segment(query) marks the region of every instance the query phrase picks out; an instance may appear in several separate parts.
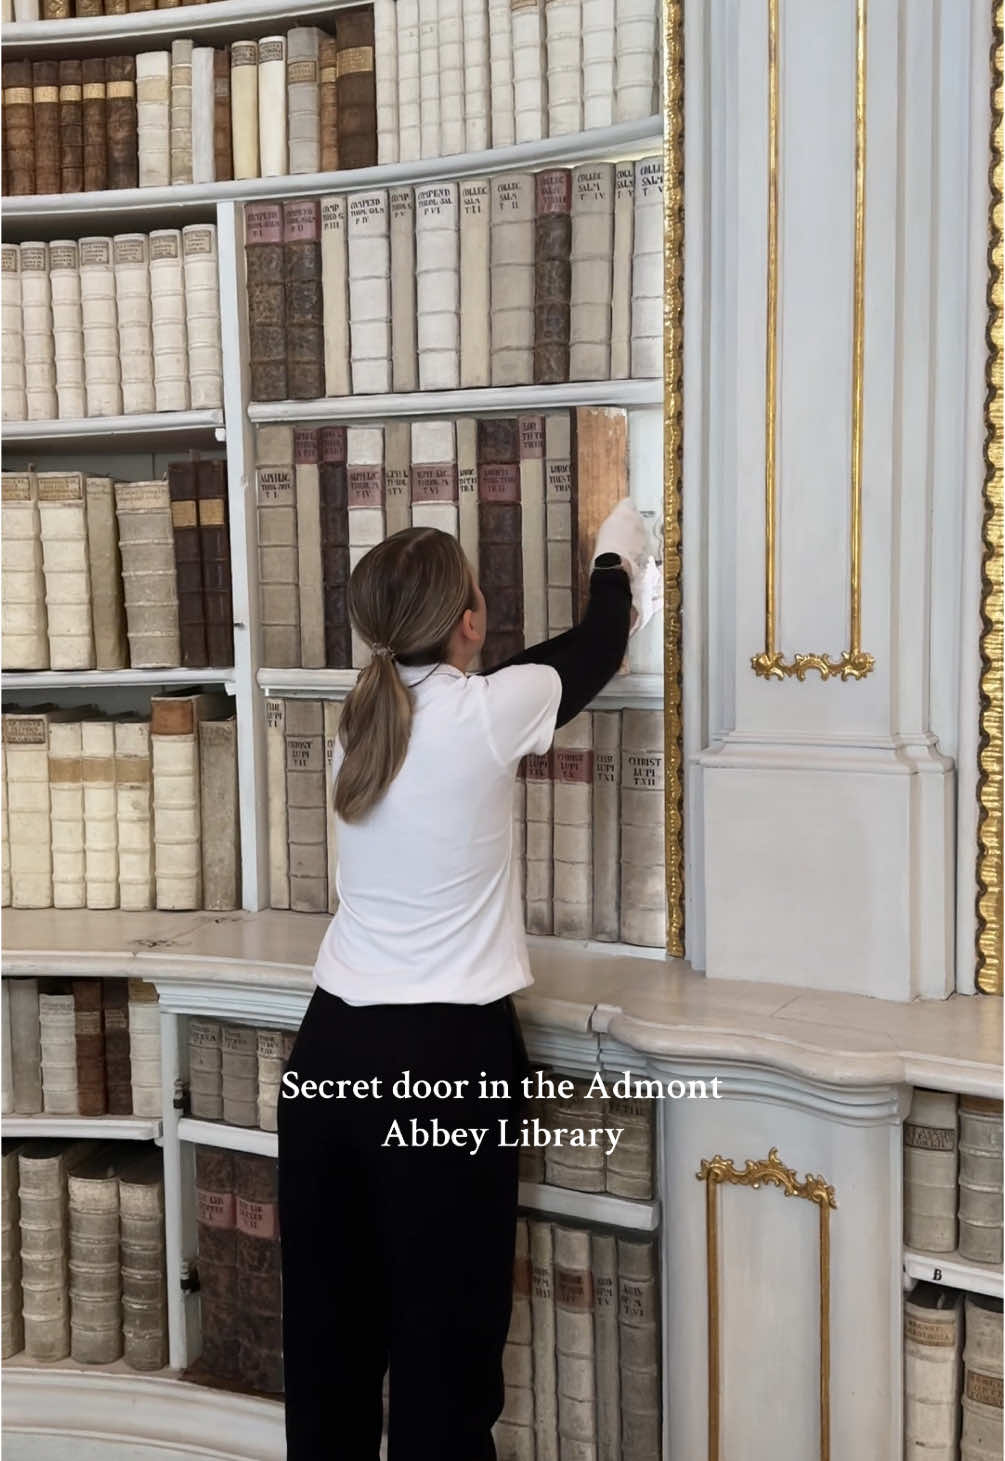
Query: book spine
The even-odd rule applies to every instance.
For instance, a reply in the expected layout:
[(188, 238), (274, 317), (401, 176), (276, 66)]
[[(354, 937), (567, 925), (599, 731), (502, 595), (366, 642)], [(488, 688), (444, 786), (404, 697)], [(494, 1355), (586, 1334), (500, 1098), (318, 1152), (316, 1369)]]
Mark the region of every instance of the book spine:
[(0, 609), (5, 667), (11, 669), (49, 668), (49, 658), (40, 523), (38, 511), (37, 483), (33, 473), (6, 473), (2, 475), (2, 532), (0, 536), (0, 551), (2, 555), (3, 593)]
[(558, 1407), (556, 1353), (553, 1230), (549, 1221), (529, 1220), (529, 1231), (532, 1287), (532, 1317), (534, 1361), (535, 1438), (536, 1461), (559, 1461), (558, 1438)]
[(545, 489), (545, 425), (543, 416), (527, 415), (518, 419), (519, 435), (523, 592), (524, 598), (524, 638), (526, 644), (536, 644), (548, 638), (547, 523)]
[(22, 317), (21, 272), (21, 253), (17, 245), (4, 243), (2, 247), (2, 376), (2, 420), (7, 421), (22, 421), (27, 419), (27, 403), (25, 391), (25, 350)]
[(390, 275), (392, 366), (392, 387), (395, 392), (410, 392), (418, 389), (418, 371), (416, 329), (416, 199), (412, 187), (407, 186), (389, 190), (390, 230)]
[(534, 1357), (531, 1300), (531, 1271), (527, 1218), (517, 1219), (516, 1229), (510, 1322), (503, 1354), (504, 1403), (492, 1435), (502, 1454), (520, 1457), (534, 1455)]
[(376, 111), (378, 162), (380, 165), (398, 162), (398, 93), (396, 0), (374, 0), (375, 99)]
[(619, 1307), (621, 1438), (624, 1457), (657, 1458), (661, 1453), (660, 1416), (660, 1308), (655, 1241), (639, 1241), (618, 1237), (617, 1244)]
[(8, 167), (6, 171), (6, 191), (9, 196), (28, 196), (35, 192), (35, 135), (33, 113), (32, 67), (30, 61), (4, 61), (2, 71), (3, 95), (3, 113), (7, 145)]
[(191, 181), (199, 183), (215, 181), (215, 93), (214, 64), (215, 52), (211, 46), (193, 46), (191, 65), (192, 88), (191, 101)]
[(149, 257), (149, 240), (146, 234), (115, 235), (112, 241), (116, 310), (123, 414), (154, 412), (156, 408)]
[(287, 369), (287, 390), (292, 399), (309, 400), (321, 397), (325, 391), (324, 366), (325, 348), (323, 334), (324, 309), (321, 249), (321, 213), (319, 200), (318, 199), (286, 200), (283, 204), (284, 233), (283, 238)]
[(124, 603), (113, 486), (110, 478), (86, 477), (85, 489), (89, 572), (91, 587), (91, 608), (95, 646), (95, 667), (104, 670), (122, 669), (128, 666)]
[(348, 254), (352, 392), (356, 394), (385, 393), (391, 390), (390, 250), (388, 196), (386, 191), (350, 194), (348, 202)]
[(569, 379), (574, 380), (602, 380), (608, 378), (610, 369), (611, 309), (613, 282), (614, 204), (614, 168), (613, 164), (591, 163), (573, 169), (571, 248)]
[(250, 344), (251, 395), (254, 400), (284, 400), (288, 393), (283, 233), (283, 210), (280, 204), (247, 205), (245, 210), (246, 232), (246, 259)]
[(292, 911), (326, 912), (328, 899), (326, 856), (326, 819), (324, 799), (324, 722), (322, 701), (294, 699), (286, 702), (285, 738), (290, 880), (290, 907)]
[(612, 125), (614, 117), (615, 73), (615, 0), (582, 0), (583, 126), (588, 130)]
[[(42, 1065), (43, 1106), (48, 1115), (79, 1115), (73, 999), (68, 983), (61, 982), (39, 994), (39, 1007)], [(49, 1226), (51, 1238), (52, 1225), (45, 1222), (45, 1210), (39, 1211), (45, 1188), (29, 1194), (23, 1183), (20, 1192), (22, 1215), (22, 1237), (24, 1249), (28, 1247), (27, 1239), (39, 1242), (33, 1217), (42, 1217), (41, 1227)], [(55, 1272), (45, 1275), (37, 1258), (33, 1255), (25, 1274), (26, 1286), (35, 1305), (35, 1321), (44, 1318), (47, 1306), (39, 1293), (41, 1287), (49, 1287), (44, 1278), (55, 1279)], [(63, 1196), (62, 1183), (52, 1182), (53, 1195)], [(62, 1221), (65, 1227), (65, 1206), (62, 1202)], [(35, 1229), (26, 1233), (24, 1227)], [(64, 1286), (66, 1271), (63, 1265)]]
[(35, 61), (32, 65), (33, 113), (35, 167), (34, 194), (39, 195), (59, 194), (61, 188), (59, 104), (59, 62)]
[(239, 811), (237, 765), (236, 718), (201, 721), (199, 727), (200, 792), (201, 801), (203, 906), (210, 911), (231, 911), (239, 906)]
[(82, 192), (84, 187), (84, 150), (82, 100), (82, 61), (73, 59), (59, 61), (60, 192), (64, 194)]
[(456, 389), (459, 384), (460, 308), (459, 269), (458, 186), (454, 181), (416, 188), (415, 196), (416, 230), (416, 291), (418, 370), (420, 390)]
[(440, 150), (443, 155), (453, 155), (464, 151), (466, 143), (465, 102), (465, 81), (462, 20), (462, 0), (437, 0), (437, 32), (440, 100)]
[(573, 472), (574, 500), (572, 575), (574, 611), (578, 617), (584, 613), (588, 604), (593, 548), (600, 526), (621, 499), (628, 495), (628, 414), (621, 408), (576, 408), (573, 416), (574, 428)]
[(319, 63), (320, 32), (315, 26), (292, 27), (287, 36), (287, 90), (289, 169), (290, 174), (315, 173), (321, 169), (320, 130)]
[(107, 100), (103, 58), (84, 58), (81, 63), (82, 87), (83, 171), (83, 191), (102, 191), (108, 186), (107, 129)]
[(261, 38), (258, 43), (258, 147), (261, 177), (286, 175), (288, 166), (286, 72), (286, 36), (274, 35)]
[(280, 1246), (276, 1197), (277, 1165), (274, 1159), (250, 1154), (235, 1155), (238, 1292), (249, 1295), (241, 1305), (242, 1320), (237, 1333), (237, 1363), (239, 1373), (253, 1389), (267, 1394), (283, 1392)]
[(105, 58), (107, 150), (107, 184), (110, 189), (129, 189), (139, 186), (138, 153), (138, 116), (136, 86), (136, 58), (129, 55)]
[(597, 1438), (593, 1276), (591, 1266), (591, 1236), (589, 1231), (567, 1228), (556, 1224), (554, 1228), (554, 1272), (555, 1276), (557, 1376), (560, 1446), (561, 1456), (574, 1447), (586, 1449), (588, 1454), (595, 1455)]
[[(145, 911), (154, 908), (153, 821), (150, 721), (119, 721), (114, 726), (116, 816), (119, 863), (119, 904), (124, 911)], [(128, 1061), (128, 1039), (125, 1044), (124, 1058)], [(125, 1074), (123, 1084), (130, 1078)]]
[(621, 938), (626, 942), (651, 947), (665, 946), (666, 920), (664, 828), (664, 758), (661, 713), (626, 709), (622, 716), (621, 839)]
[(526, 805), (526, 928), (529, 933), (548, 934), (553, 933), (553, 752), (542, 755), (528, 755), (525, 759)]
[(483, 151), (491, 145), (491, 78), (489, 66), (489, 24), (488, 7), (484, 0), (461, 0), (463, 41), (464, 130), (464, 151)]
[[(0, 907), (10, 907), (11, 898), (10, 848), (7, 800), (6, 755), (2, 740), (0, 739), (0, 800), (0, 845), (2, 845), (2, 871), (0, 871)], [(13, 1071), (13, 1062), (11, 1058), (6, 1071)], [(8, 1053), (5, 1049), (3, 1058), (7, 1058)], [(6, 995), (8, 986), (2, 986)], [(6, 1088), (7, 1075), (5, 1071), (4, 1078)]]
[(490, 189), (487, 177), (462, 180), (459, 185), (459, 294), (460, 338), (459, 385), (464, 388), (483, 388), (490, 385), (491, 342), (490, 337)]
[(339, 166), (338, 139), (337, 64), (337, 44), (333, 35), (322, 34), (319, 43), (319, 106), (320, 128), (320, 170), (324, 172), (335, 171)]
[(88, 237), (80, 239), (79, 254), (85, 381), (88, 417), (121, 415), (123, 405), (120, 370), (118, 325), (112, 239), (108, 237)]
[(904, 1241), (908, 1246), (932, 1252), (953, 1252), (957, 1245), (958, 1142), (958, 1097), (954, 1094), (917, 1089), (913, 1092), (911, 1109), (903, 1128), (904, 1210)]
[(421, 116), (418, 0), (396, 0), (397, 83), (398, 129), (399, 135), (398, 160), (402, 162), (415, 161), (421, 157)]
[[(222, 1089), (222, 1076), (221, 1025), (219, 1021), (192, 1018), (188, 1021), (189, 1077), (190, 1114), (199, 1118), (221, 1120), (223, 1116)], [(207, 1255), (206, 1288), (201, 1287), (201, 1292), (212, 1301), (217, 1280), (216, 1263)], [(200, 1270), (202, 1266), (203, 1249), (200, 1245)], [(201, 1203), (202, 1193), (197, 1191), (197, 1203)], [(197, 1174), (201, 1163), (197, 1155)]]
[(533, 380), (534, 351), (535, 249), (535, 180), (532, 174), (503, 174), (492, 178), (490, 183), (491, 265), (490, 291), (491, 301), (491, 374), (493, 386), (528, 384)]
[(592, 846), (593, 726), (591, 713), (584, 712), (556, 731), (554, 742), (553, 849), (554, 864), (553, 925), (555, 936), (579, 939), (592, 938), (593, 920), (593, 851)]
[(622, 1461), (621, 1434), (618, 1327), (619, 1303), (616, 1238), (613, 1234), (593, 1232), (590, 1238), (593, 1281), (596, 1378), (597, 1461)]
[[(154, 820), (156, 908), (161, 909), (197, 909), (202, 907), (201, 809), (197, 696), (173, 699), (153, 696), (151, 700), (151, 738)], [(163, 705), (170, 719), (160, 711)]]
[(345, 195), (338, 194), (321, 199), (321, 250), (322, 290), (324, 309), (325, 394), (329, 396), (347, 396), (351, 390), (348, 285), (347, 205)]
[(485, 642), (482, 649), (483, 663), (488, 668), (524, 648), (523, 633), (522, 531), (521, 520), (518, 422), (514, 417), (478, 420), (479, 560), (479, 579), (488, 604)]
[[(105, 1055), (105, 1073), (109, 1115), (132, 1115), (131, 1073), (128, 1022), (128, 980), (119, 978), (102, 980), (101, 1013)], [(125, 853), (121, 846), (123, 835), (121, 822), (119, 828), (120, 852), (120, 887)], [(131, 906), (122, 898), (122, 908)], [(117, 798), (119, 793), (120, 784), (117, 779)], [(117, 754), (117, 776), (119, 767), (119, 759)]]
[(619, 711), (598, 711), (593, 714), (594, 738), (593, 828), (593, 872), (594, 938), (605, 941), (618, 941), (620, 930), (620, 747), (621, 718)]
[(337, 912), (339, 902), (336, 885), (337, 879), (337, 849), (336, 822), (333, 806), (334, 784), (332, 773), (334, 752), (342, 710), (342, 702), (327, 699), (323, 702), (324, 736), (326, 839), (326, 858), (328, 901), (328, 913)]
[(49, 908), (53, 904), (48, 753), (49, 721), (46, 714), (12, 714), (3, 715), (3, 735), (6, 751), (6, 758), (11, 888), (11, 907), (16, 908)]
[(624, 379), (629, 377), (631, 366), (632, 304), (632, 266), (634, 247), (635, 163), (617, 163), (615, 167), (615, 193), (612, 270), (610, 379)]
[(387, 537), (411, 525), (411, 434), (410, 425), (407, 421), (391, 420), (384, 425), (385, 474), (385, 527)]
[(553, 384), (569, 380), (572, 176), (568, 169), (559, 169), (536, 174), (534, 382), (540, 384)]
[(38, 980), (34, 978), (20, 978), (9, 981), (10, 1002), (11, 1040), (13, 1054), (12, 1068), (14, 1092), (14, 1109), (20, 1114), (40, 1114), (43, 1109), (41, 1069), (40, 1018)]
[(118, 907), (118, 853), (115, 772), (114, 723), (110, 721), (84, 721), (81, 726), (81, 760), (84, 789), (84, 809), (87, 899), (87, 908), (108, 909)]
[(79, 722), (53, 722), (49, 728), (49, 786), (53, 908), (86, 908), (84, 817), (84, 795), (81, 753), (81, 726)]
[(266, 771), (268, 806), (268, 844), (270, 907), (276, 909), (290, 909), (290, 885), (289, 840), (285, 769), (285, 718), (286, 702), (281, 699), (267, 699), (265, 703), (266, 737)]
[(663, 159), (649, 157), (636, 162), (635, 191), (634, 239), (632, 270), (631, 338), (631, 376), (636, 377), (659, 377), (662, 371), (663, 323)]
[(515, 129), (515, 142), (537, 141), (547, 135), (548, 108), (545, 21), (542, 0), (511, 0), (511, 16)]
[(570, 413), (564, 412), (549, 413), (545, 420), (545, 475), (547, 550), (547, 597), (549, 638), (570, 628), (574, 623), (575, 499), (572, 468), (572, 435)]
[(226, 462), (220, 459), (202, 459), (196, 465), (196, 476), (207, 656), (209, 665), (228, 667), (234, 662), (231, 555), (227, 506), (227, 485)]
[(320, 430), (320, 462), (319, 469), (320, 519), (324, 617), (325, 662), (328, 667), (348, 669), (352, 666), (352, 656), (347, 594), (349, 571), (349, 538), (346, 428), (328, 427)]
[(154, 230), (149, 237), (149, 261), (155, 397), (157, 411), (188, 410), (190, 402), (188, 375), (189, 370), (182, 236), (178, 229)]
[[(526, 928), (526, 779), (524, 762), (522, 758), (518, 765), (514, 781), (511, 824), (515, 878), (519, 892), (520, 915)], [(535, 1164), (534, 1175), (528, 1180), (543, 1181), (543, 1156), (533, 1154), (525, 1159)], [(539, 1164), (540, 1172), (536, 1170)]]
[(453, 421), (416, 421), (411, 424), (411, 520), (414, 527), (432, 527), (458, 537), (458, 494), (455, 425)]
[(255, 41), (235, 41), (230, 48), (230, 104), (232, 131), (232, 158), (234, 179), (240, 180), (259, 177), (259, 118), (258, 107), (259, 85), (259, 43)]
[[(349, 537), (349, 566), (350, 574), (362, 557), (386, 536), (384, 466), (384, 435), (382, 427), (356, 427), (347, 429), (347, 494)], [(353, 626), (352, 633), (353, 666), (359, 668), (369, 661), (369, 651)]]
[(339, 166), (344, 169), (375, 166), (378, 160), (375, 75), (374, 68), (374, 18), (372, 8), (360, 7), (339, 12), (336, 31), (337, 49), (337, 96), (339, 143)]
[(660, 54), (659, 11), (650, 0), (616, 0), (614, 122), (620, 123), (646, 119), (656, 111), (657, 98), (655, 85)]
[(189, 39), (175, 39), (171, 45), (170, 94), (170, 163), (172, 184), (193, 182), (193, 42)]
[(241, 1025), (223, 1024), (221, 1028), (221, 1077), (220, 1081), (223, 1118), (228, 1124), (249, 1127), (257, 1124), (258, 1118), (257, 1041), (259, 1032)]
[(46, 420), (55, 418), (58, 413), (48, 245), (40, 241), (20, 244), (21, 293), (27, 420)]
[(583, 130), (583, 74), (582, 37), (583, 17), (581, 0), (546, 0), (545, 9), (547, 66), (548, 136), (573, 134)]
[(216, 181), (233, 179), (233, 160), (230, 57), (227, 48), (221, 48), (213, 51), (213, 174)]
[(168, 485), (164, 480), (134, 483), (115, 483), (115, 493), (130, 660), (132, 668), (168, 668), (181, 666), (180, 632), (171, 508)]
[(609, 1105), (610, 1123), (619, 1125), (623, 1133), (615, 1151), (606, 1157), (605, 1180), (606, 1190), (613, 1195), (635, 1200), (650, 1201), (654, 1192), (654, 1104), (647, 1100), (612, 1098)]
[[(960, 1132), (959, 1250), (962, 1257), (980, 1263), (1001, 1266), (1003, 1247), (1002, 1200), (1002, 1162), (1003, 1128), (1002, 1103), (989, 1098), (961, 1096), (959, 1108)], [(999, 1339), (997, 1369), (1001, 1369), (1001, 1352)]]
[(90, 602), (90, 588), (83, 479), (80, 473), (38, 473), (37, 484), (46, 598), (46, 610), (50, 668), (80, 670), (95, 667)]
[(205, 668), (209, 662), (207, 656), (203, 582), (196, 479), (197, 465), (194, 461), (171, 463), (167, 469), (173, 534), (181, 657), (182, 664), (189, 668)]
[(509, 0), (488, 0), (489, 54), (491, 73), (490, 103), (491, 107), (491, 143), (492, 147), (511, 146), (515, 141), (515, 118), (513, 72), (513, 46)]
[(300, 667), (299, 568), (296, 499), (292, 429), (284, 426), (258, 428), (256, 441), (260, 606), (263, 658), (267, 666), (280, 668)]
[(325, 665), (324, 596), (321, 545), (319, 459), (319, 434), (317, 428), (294, 429), (294, 460), (295, 466), (301, 654), (302, 668), (319, 668)]
[(438, 0), (418, 0), (418, 41), (420, 97), (420, 157), (425, 158), (442, 156), (440, 102), (440, 79), (438, 37)]
[(50, 284), (52, 308), (55, 375), (58, 412), (60, 419), (83, 419), (86, 415), (84, 353), (78, 243), (74, 240), (57, 240), (49, 244)]
[[(457, 464), (458, 534), (462, 549), (470, 564), (477, 565), (479, 560), (479, 536), (477, 421), (471, 417), (458, 417), (455, 424)], [(480, 651), (477, 659), (479, 669), (481, 665)]]
[(192, 409), (221, 408), (223, 404), (222, 353), (216, 226), (211, 224), (189, 225), (182, 229), (183, 268), (189, 395)]

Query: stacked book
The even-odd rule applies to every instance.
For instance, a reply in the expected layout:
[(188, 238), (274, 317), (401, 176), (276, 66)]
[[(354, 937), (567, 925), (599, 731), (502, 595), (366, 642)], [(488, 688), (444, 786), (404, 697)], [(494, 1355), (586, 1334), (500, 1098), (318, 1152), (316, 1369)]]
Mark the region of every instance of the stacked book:
[(13, 195), (49, 195), (212, 182), (359, 168), (377, 163), (373, 15), (370, 7), (340, 10), (323, 31), (311, 25), (218, 49), (177, 38), (168, 49), (123, 56), (55, 61), (8, 61), (2, 69), (6, 193)]
[(376, 97), (379, 161), (391, 163), (512, 145), (652, 117), (660, 108), (661, 8), (654, 0), (395, 0), (374, 0), (377, 49)]
[(159, 1012), (155, 985), (144, 980), (122, 978), (53, 980), (11, 976), (2, 984), (4, 1037), (9, 1063), (5, 1069), (4, 1114), (32, 1115), (41, 1113), (89, 1116), (162, 1116), (161, 1056)]
[(206, 0), (102, 0), (64, 0), (3, 0), (3, 22), (32, 22), (40, 20), (63, 20), (73, 18), (88, 18), (104, 15), (121, 15), (176, 7), (180, 5), (206, 3)]
[(663, 161), (657, 156), (630, 162), (600, 162), (536, 172), (505, 172), (485, 177), (245, 206), (252, 399), (260, 401), (661, 376), (662, 370), (663, 268)]
[(3, 421), (73, 419), (222, 407), (222, 363), (216, 226), (210, 224), (193, 224), (184, 228), (67, 240), (2, 245)]
[(231, 910), (238, 906), (240, 882), (236, 725), (229, 696), (216, 693), (152, 696), (150, 718), (95, 716), (81, 720), (81, 709), (12, 710), (3, 715), (10, 904), (15, 908), (192, 909)]
[(528, 1217), (518, 1219), (511, 1321), (503, 1358), (505, 1404), (493, 1433), (500, 1456), (533, 1458), (621, 1456), (632, 1461), (658, 1461), (662, 1454), (659, 1267), (655, 1240)]
[(905, 1455), (931, 1461), (999, 1461), (1003, 1449), (1002, 1408), (1003, 1381), (1002, 1300), (920, 1282), (904, 1299), (905, 1394), (904, 1399)]
[(957, 1253), (967, 1261), (1000, 1266), (1003, 1256), (1002, 1194), (1003, 1190), (1003, 1104), (991, 1099), (916, 1088), (904, 1130), (904, 1206), (905, 1242), (908, 1247), (932, 1253)]
[[(556, 733), (554, 745), (543, 757), (526, 756), (514, 783), (514, 856), (527, 929), (529, 933), (665, 947), (666, 935), (664, 816), (664, 729), (661, 711), (585, 711)], [(337, 840), (331, 768), (341, 709), (340, 701), (299, 698), (266, 701), (266, 756), (268, 787), (270, 906), (302, 912), (336, 911)]]
[[(256, 434), (260, 606), (263, 664), (276, 668), (362, 668), (370, 652), (351, 626), (346, 605), (349, 573), (372, 546), (406, 527), (434, 527), (455, 536), (480, 579), (487, 599), (488, 623), (480, 667), (488, 668), (520, 650), (562, 632), (577, 622), (588, 602), (592, 550), (598, 528), (613, 506), (628, 493), (628, 425), (624, 410), (586, 407), (521, 417), (434, 419), (353, 427), (300, 428), (261, 425)], [(639, 501), (640, 511), (655, 523), (660, 503)]]
[(233, 664), (233, 618), (225, 462), (221, 458), (172, 462), (164, 480), (122, 483), (77, 472), (6, 472), (2, 474), (2, 629), (6, 670), (116, 670), (126, 668), (220, 668)]
[(216, 1378), (267, 1394), (283, 1393), (281, 1265), (277, 1197), (277, 1163), (270, 1157), (195, 1145), (195, 1165), (198, 1241), (198, 1264), (203, 1352), (192, 1371), (193, 1378)]
[(194, 1016), (188, 1020), (189, 1110), (193, 1117), (274, 1132), (277, 1128), (277, 1108), (284, 1065), (292, 1050), (295, 1032), (253, 1027)]
[[(537, 1124), (542, 1136), (558, 1129), (563, 1130), (562, 1145), (546, 1145), (543, 1151), (528, 1146), (521, 1148), (519, 1167), (521, 1181), (637, 1200), (651, 1200), (654, 1195), (654, 1154), (655, 1108), (651, 1099), (639, 1097), (588, 1097), (589, 1081), (559, 1076), (547, 1070), (548, 1079), (557, 1082), (564, 1079), (569, 1094), (533, 1099), (527, 1103), (526, 1119)], [(602, 1143), (593, 1147), (590, 1134), (604, 1127), (621, 1132), (613, 1152)], [(582, 1133), (582, 1145), (577, 1145), (577, 1133)]]

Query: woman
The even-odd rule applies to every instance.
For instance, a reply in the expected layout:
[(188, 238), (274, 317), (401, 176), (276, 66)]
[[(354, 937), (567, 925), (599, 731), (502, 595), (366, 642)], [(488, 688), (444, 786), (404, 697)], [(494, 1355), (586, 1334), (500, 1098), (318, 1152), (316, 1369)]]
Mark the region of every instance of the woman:
[[(287, 1461), (376, 1461), (382, 1434), (382, 1379), (390, 1363), (390, 1461), (494, 1461), (491, 1429), (503, 1406), (502, 1354), (510, 1318), (516, 1218), (518, 1148), (499, 1143), (500, 1120), (518, 1129), (527, 1057), (510, 994), (531, 983), (512, 840), (513, 783), (522, 756), (547, 752), (555, 730), (579, 713), (616, 672), (625, 654), (632, 616), (631, 558), (604, 551), (594, 559), (587, 610), (576, 627), (476, 676), (465, 671), (486, 640), (486, 602), (457, 540), (433, 528), (408, 528), (378, 544), (359, 562), (349, 581), (349, 615), (373, 654), (344, 705), (333, 760), (339, 906), (317, 955), (313, 995), (286, 1067), (278, 1124)], [(626, 501), (610, 516), (596, 542), (629, 547), (641, 520)], [(313, 1093), (307, 1082), (341, 1082)], [(420, 1081), (447, 1083), (426, 1094)]]

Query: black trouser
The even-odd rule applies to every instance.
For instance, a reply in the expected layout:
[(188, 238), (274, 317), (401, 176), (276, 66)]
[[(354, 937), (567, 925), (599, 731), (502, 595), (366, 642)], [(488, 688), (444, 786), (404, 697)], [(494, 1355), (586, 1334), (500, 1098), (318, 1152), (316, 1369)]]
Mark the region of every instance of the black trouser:
[[(518, 1148), (498, 1145), (499, 1120), (508, 1119), (511, 1133), (524, 1110), (519, 1085), (528, 1063), (515, 1010), (508, 996), (485, 1006), (444, 1003), (353, 1006), (316, 987), (285, 1069), (302, 1088), (304, 1080), (381, 1080), (382, 1098), (279, 1096), (279, 1217), (282, 1258), (287, 1461), (377, 1461), (382, 1427), (381, 1383), (390, 1364), (389, 1461), (496, 1461), (490, 1430), (503, 1406), (502, 1354), (510, 1320), (518, 1179)], [(409, 1143), (413, 1118), (428, 1132), (435, 1117), (443, 1129), (490, 1128), (475, 1155), (471, 1146), (402, 1145), (388, 1135), (395, 1120)], [(391, 1088), (405, 1070), (416, 1080), (469, 1082), (460, 1098), (398, 1099)], [(513, 1099), (486, 1099), (479, 1094), (481, 1078), (506, 1082)]]

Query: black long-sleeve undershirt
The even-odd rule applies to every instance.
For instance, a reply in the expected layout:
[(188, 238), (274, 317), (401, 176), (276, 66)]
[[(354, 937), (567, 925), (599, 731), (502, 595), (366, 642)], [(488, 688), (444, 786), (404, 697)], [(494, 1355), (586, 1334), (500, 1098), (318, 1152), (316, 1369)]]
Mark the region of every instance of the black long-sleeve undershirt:
[(488, 676), (505, 667), (525, 663), (547, 664), (558, 670), (562, 683), (562, 693), (556, 723), (559, 727), (569, 722), (585, 708), (614, 676), (623, 660), (628, 641), (632, 604), (629, 578), (617, 554), (600, 554), (590, 576), (590, 596), (582, 618), (577, 625), (555, 637), (524, 649), (499, 664), (480, 672)]

